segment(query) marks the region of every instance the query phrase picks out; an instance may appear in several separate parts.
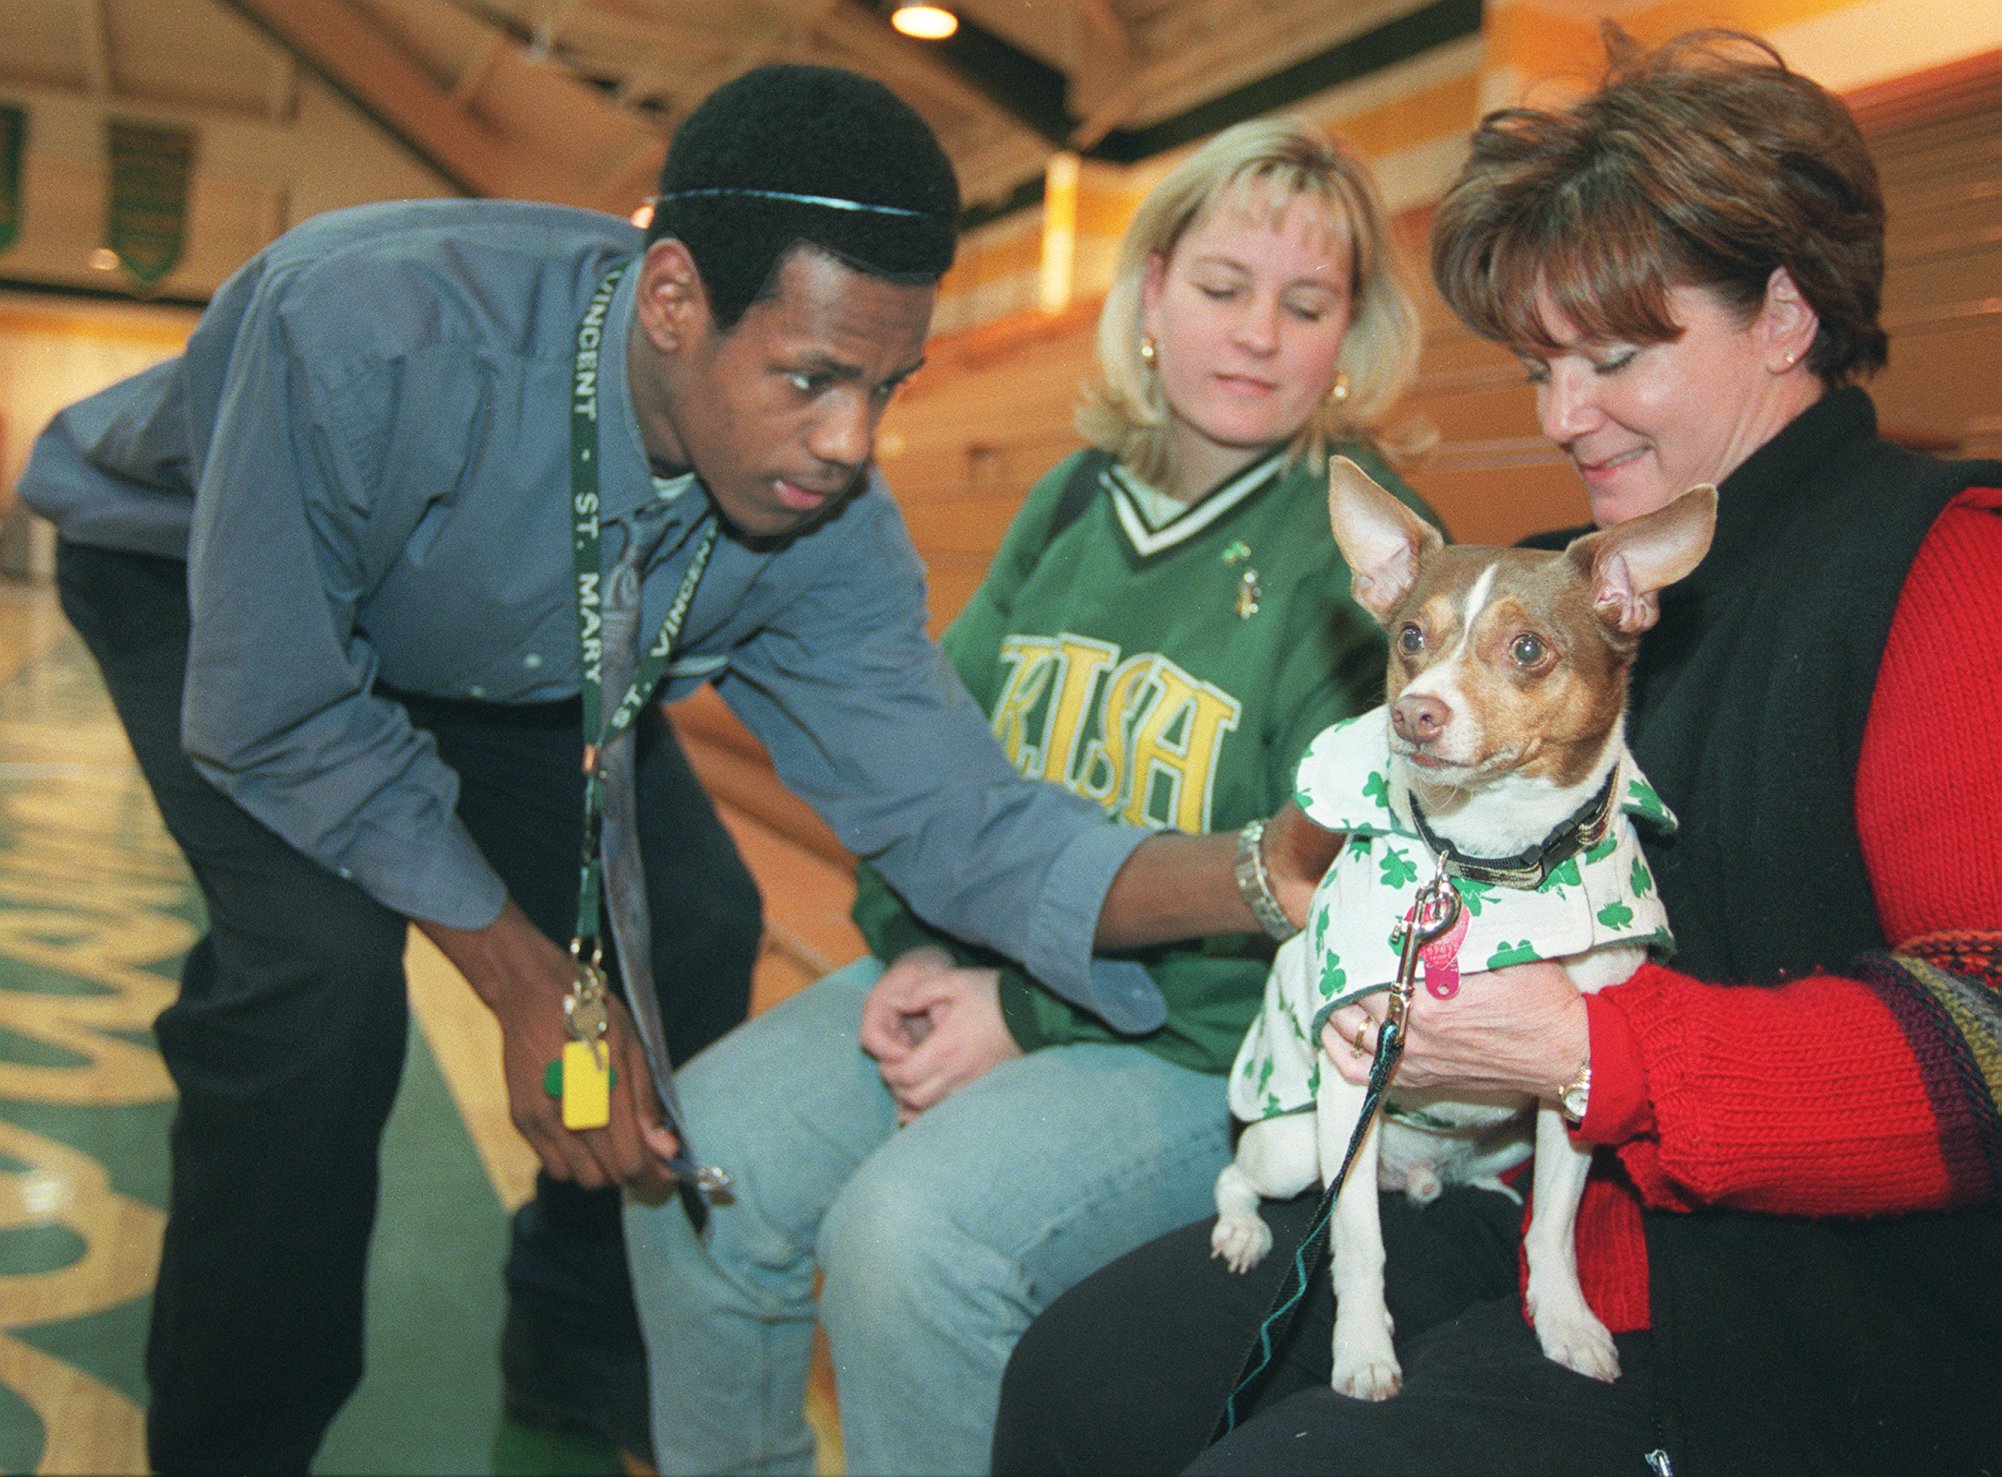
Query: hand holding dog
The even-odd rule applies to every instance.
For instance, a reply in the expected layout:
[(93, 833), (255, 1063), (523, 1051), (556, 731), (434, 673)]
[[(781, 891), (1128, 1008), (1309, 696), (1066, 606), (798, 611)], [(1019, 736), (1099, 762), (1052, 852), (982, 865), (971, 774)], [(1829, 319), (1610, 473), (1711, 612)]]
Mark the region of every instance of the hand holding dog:
[[(1463, 976), (1456, 996), (1441, 1000), (1422, 988), (1413, 993), (1405, 1044), (1396, 1079), (1401, 1088), (1525, 1092), (1548, 1100), (1573, 1077), (1589, 1051), (1585, 1001), (1563, 966), (1544, 960)], [(1353, 1084), (1366, 1083), (1389, 998), (1380, 991), (1333, 1013), (1322, 1030), (1322, 1053), (1343, 1079)], [(1355, 1049), (1358, 1030), (1367, 1050)]]
[(859, 1043), (879, 1063), (883, 1080), (897, 1105), (899, 1124), (904, 1124), (999, 1063), (1022, 1054), (1005, 1023), (999, 1006), (997, 969), (961, 967), (940, 949), (922, 948), (907, 952), (891, 963), (864, 1002)]

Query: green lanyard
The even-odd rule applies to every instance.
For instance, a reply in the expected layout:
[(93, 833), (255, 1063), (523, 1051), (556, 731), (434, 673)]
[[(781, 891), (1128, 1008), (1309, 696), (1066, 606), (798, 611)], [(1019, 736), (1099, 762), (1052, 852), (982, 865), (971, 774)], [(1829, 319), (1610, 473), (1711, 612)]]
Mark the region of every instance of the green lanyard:
[(601, 846), (604, 788), (601, 761), (604, 750), (630, 726), (670, 665), (672, 650), (718, 536), (718, 522), (712, 515), (686, 574), (634, 679), (609, 718), (601, 724), (603, 657), (601, 626), (597, 384), (603, 325), (610, 301), (627, 266), (623, 264), (603, 279), (578, 328), (571, 419), (571, 468), (574, 560), (579, 634), (585, 783), (577, 932), (571, 948), (578, 961), (596, 966), (603, 950), (598, 938), (603, 869)]

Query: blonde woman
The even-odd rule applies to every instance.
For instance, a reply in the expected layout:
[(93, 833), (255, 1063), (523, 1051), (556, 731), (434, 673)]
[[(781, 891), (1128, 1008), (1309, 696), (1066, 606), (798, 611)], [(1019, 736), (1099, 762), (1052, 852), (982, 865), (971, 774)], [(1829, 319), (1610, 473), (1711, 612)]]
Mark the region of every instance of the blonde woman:
[[(738, 1174), (737, 1203), (713, 1209), (705, 1246), (674, 1206), (629, 1217), (636, 1282), (655, 1372), (654, 1422), (661, 1471), (811, 1471), (813, 1443), (802, 1413), (819, 1272), (849, 1469), (874, 1473), (985, 1471), (1003, 1363), (1029, 1318), (1082, 1275), (1201, 1210), (1230, 1146), (1223, 1077), (1259, 999), (1271, 942), (1243, 935), (1150, 950), (1138, 956), (1168, 1004), (1165, 1021), (1125, 1034), (1051, 994), (1017, 967), (930, 929), (866, 868), (855, 913), (872, 953), (732, 1034), (689, 1064), (680, 1088), (707, 1152)], [(945, 647), (1019, 769), (1097, 799), (1115, 819), (1191, 831), (1236, 829), (1284, 804), (1300, 749), (1321, 726), (1380, 700), (1381, 635), (1356, 607), (1326, 524), (1324, 462), (1334, 447), (1398, 485), (1368, 436), (1409, 382), (1418, 346), (1415, 319), (1373, 186), (1358, 161), (1321, 132), (1291, 121), (1258, 121), (1227, 130), (1166, 177), (1137, 211), (1098, 328), (1101, 378), (1079, 415), (1092, 449), (1065, 460), (1037, 485)]]

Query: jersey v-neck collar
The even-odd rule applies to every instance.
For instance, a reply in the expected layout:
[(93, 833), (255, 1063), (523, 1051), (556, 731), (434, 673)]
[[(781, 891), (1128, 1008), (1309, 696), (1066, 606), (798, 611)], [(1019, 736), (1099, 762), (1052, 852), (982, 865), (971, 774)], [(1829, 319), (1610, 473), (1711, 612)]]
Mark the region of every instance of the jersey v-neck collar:
[(1134, 551), (1144, 559), (1178, 546), (1207, 529), (1261, 489), (1279, 474), (1285, 458), (1285, 448), (1275, 448), (1221, 482), (1218, 486), (1157, 527), (1146, 516), (1146, 493), (1153, 490), (1115, 462), (1103, 475), (1116, 517)]

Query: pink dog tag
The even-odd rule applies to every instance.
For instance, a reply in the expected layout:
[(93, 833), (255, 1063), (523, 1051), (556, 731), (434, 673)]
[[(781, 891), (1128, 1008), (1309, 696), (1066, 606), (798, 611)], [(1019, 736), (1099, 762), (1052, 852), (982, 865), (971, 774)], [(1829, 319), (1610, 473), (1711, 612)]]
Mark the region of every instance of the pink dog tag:
[(1425, 967), (1425, 983), (1429, 993), (1439, 999), (1451, 999), (1457, 994), (1460, 978), (1457, 960), (1459, 950), (1468, 928), (1468, 914), (1466, 908), (1458, 909), (1453, 922), (1442, 935), (1421, 947), (1420, 957)]

